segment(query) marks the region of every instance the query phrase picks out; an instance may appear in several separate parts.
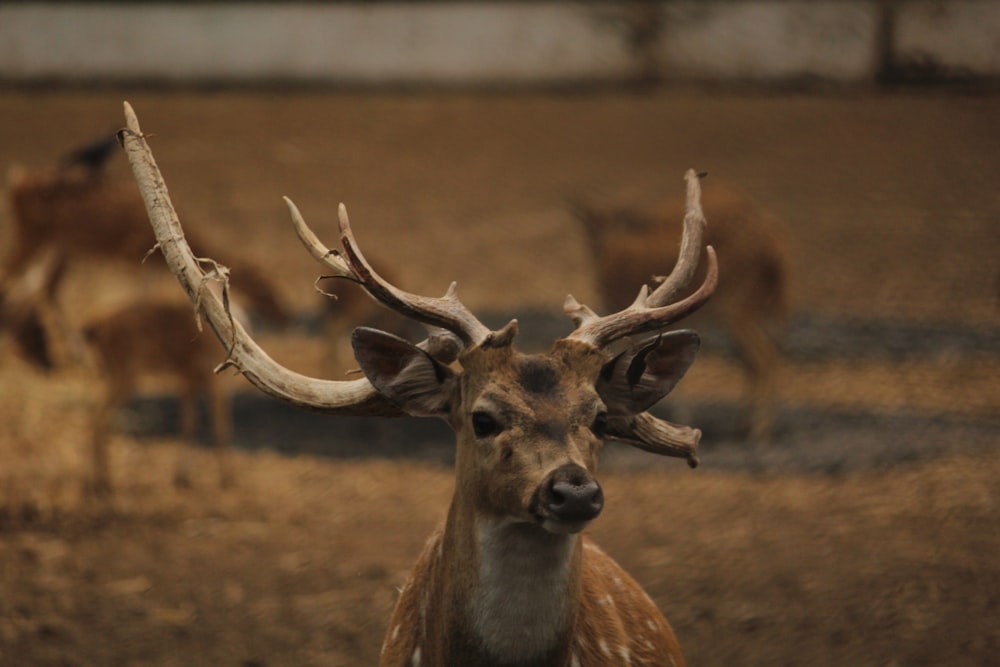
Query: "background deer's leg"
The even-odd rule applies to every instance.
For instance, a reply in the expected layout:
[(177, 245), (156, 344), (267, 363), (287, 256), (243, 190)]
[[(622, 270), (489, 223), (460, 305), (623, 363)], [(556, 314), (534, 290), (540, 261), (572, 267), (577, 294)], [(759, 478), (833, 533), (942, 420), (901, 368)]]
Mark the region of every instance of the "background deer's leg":
[(56, 337), (54, 341), (57, 352), (53, 363), (69, 361), (77, 365), (87, 367), (90, 361), (86, 351), (86, 345), (82, 334), (78, 327), (74, 326), (59, 302), (59, 291), (67, 274), (69, 263), (68, 259), (62, 251), (51, 248), (34, 253), (19, 265), (20, 276), (12, 276), (20, 280), (33, 281), (32, 274), (36, 269), (40, 269), (40, 283), (35, 292), (37, 296), (36, 311), (43, 322), (51, 323), (51, 328), (55, 329)]
[(0, 274), (0, 294), (4, 294), (24, 273), (35, 255), (15, 238), (13, 247), (7, 251)]
[(43, 254), (29, 263), (26, 258), (22, 258), (23, 253), (15, 252), (5, 266), (3, 276), (0, 280), (0, 327), (12, 338), (18, 349), (18, 353), (26, 360), (45, 370), (50, 370), (57, 365), (53, 349), (53, 336), (49, 326), (51, 308), (47, 308), (47, 301), (51, 299), (61, 269), (59, 257), (52, 253)]
[(747, 386), (743, 409), (742, 428), (750, 442), (762, 444), (768, 442), (773, 435), (774, 418), (775, 380), (780, 356), (777, 344), (773, 336), (753, 314), (742, 313), (736, 316), (731, 323), (730, 329), (747, 378)]
[(350, 334), (353, 327), (346, 321), (344, 317), (336, 313), (326, 313), (325, 334), (328, 343), (324, 360), (324, 371), (328, 377), (339, 380), (346, 378), (349, 371), (357, 366), (352, 354), (350, 344)]
[[(179, 397), (180, 436), (188, 447), (197, 446), (198, 442), (198, 401), (199, 389), (196, 383), (185, 382)], [(191, 451), (186, 448), (180, 451), (176, 464), (173, 481), (174, 486), (180, 488), (188, 488), (192, 486), (192, 470)]]
[(214, 446), (219, 472), (220, 486), (224, 488), (234, 485), (235, 480), (229, 453), (232, 437), (232, 422), (230, 400), (230, 393), (223, 385), (222, 378), (212, 377), (206, 384), (212, 423)]
[(110, 495), (112, 488), (108, 448), (114, 420), (118, 410), (129, 392), (128, 384), (112, 377), (105, 377), (104, 397), (94, 411), (91, 445), (92, 469), (92, 479), (87, 488), (89, 492), (98, 497)]

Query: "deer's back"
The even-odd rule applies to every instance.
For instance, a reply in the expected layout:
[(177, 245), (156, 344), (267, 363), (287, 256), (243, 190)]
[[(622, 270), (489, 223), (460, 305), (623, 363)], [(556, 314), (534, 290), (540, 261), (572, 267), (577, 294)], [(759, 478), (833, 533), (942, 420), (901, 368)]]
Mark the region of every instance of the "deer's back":
[(190, 304), (154, 303), (132, 304), (90, 322), (83, 330), (84, 336), (105, 372), (114, 377), (134, 378), (151, 375), (169, 375), (182, 378), (190, 385), (197, 386), (213, 381), (213, 367), (221, 361), (219, 344), (209, 330), (198, 332)]
[[(704, 192), (703, 206), (708, 223), (705, 238), (717, 250), (719, 265), (719, 284), (715, 294), (704, 310), (710, 316), (740, 304), (753, 303), (755, 309), (766, 317), (778, 320), (784, 317), (787, 299), (787, 268), (786, 251), (772, 221), (737, 191), (723, 187), (713, 187)], [(584, 224), (595, 262), (598, 286), (606, 309), (613, 310), (625, 307), (635, 298), (638, 285), (650, 282), (652, 276), (659, 274), (676, 259), (681, 225), (682, 200), (654, 205), (635, 205), (624, 202), (579, 205), (576, 212)], [(703, 262), (697, 280), (704, 276)]]
[(69, 255), (86, 254), (103, 256), (114, 255), (141, 258), (156, 242), (147, 224), (144, 204), (134, 183), (108, 181), (77, 172), (43, 171), (39, 172), (20, 172), (10, 178), (9, 194), (15, 227), (15, 242), (27, 247), (41, 247), (47, 244), (56, 244)]

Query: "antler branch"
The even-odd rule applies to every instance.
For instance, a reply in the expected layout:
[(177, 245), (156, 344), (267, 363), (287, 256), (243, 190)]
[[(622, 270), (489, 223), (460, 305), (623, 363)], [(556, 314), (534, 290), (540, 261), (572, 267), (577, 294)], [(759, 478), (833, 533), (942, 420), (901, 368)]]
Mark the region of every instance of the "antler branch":
[(648, 412), (633, 415), (609, 418), (606, 433), (607, 437), (655, 454), (686, 459), (691, 468), (697, 467), (700, 461), (697, 455), (697, 448), (702, 434), (699, 429), (677, 425), (655, 417)]
[(678, 259), (672, 272), (652, 293), (644, 284), (636, 299), (627, 309), (601, 318), (592, 310), (576, 301), (571, 295), (567, 297), (564, 309), (578, 327), (567, 338), (587, 342), (601, 348), (620, 338), (660, 329), (689, 315), (702, 306), (714, 292), (718, 279), (717, 255), (711, 246), (706, 247), (708, 265), (707, 274), (701, 286), (686, 298), (676, 302), (671, 301), (677, 293), (692, 277), (697, 267), (706, 222), (701, 208), (699, 176), (691, 169), (686, 173), (687, 193), (684, 230)]
[[(668, 277), (657, 277), (653, 280), (661, 284), (647, 297), (647, 304), (651, 306), (661, 306), (669, 303), (691, 280), (698, 266), (705, 229), (707, 225), (701, 204), (701, 195), (700, 180), (704, 175), (689, 169), (685, 174), (686, 190), (685, 212), (681, 245), (678, 255), (678, 260)], [(705, 252), (714, 253), (714, 249), (708, 248)]]
[(334, 272), (334, 276), (349, 279), (359, 283), (374, 300), (404, 316), (451, 332), (457, 336), (465, 347), (473, 347), (482, 343), (492, 334), (491, 330), (479, 321), (457, 297), (457, 284), (453, 281), (444, 296), (439, 298), (432, 298), (408, 293), (396, 287), (381, 277), (372, 267), (363, 254), (353, 234), (346, 208), (343, 203), (338, 206), (339, 227), (344, 252), (326, 247), (309, 227), (293, 202), (286, 197), (285, 201), (288, 206), (295, 229), (301, 241), (317, 261)]
[(297, 406), (334, 414), (400, 416), (402, 411), (379, 394), (367, 380), (337, 381), (322, 380), (295, 373), (270, 358), (229, 313), (227, 304), (213, 291), (201, 289), (207, 276), (192, 253), (170, 199), (167, 188), (131, 106), (126, 102), (124, 106), (127, 127), (119, 132), (119, 138), (126, 151), (150, 218), (157, 240), (157, 245), (188, 295), (230, 354), (226, 364), (234, 366), (262, 391)]

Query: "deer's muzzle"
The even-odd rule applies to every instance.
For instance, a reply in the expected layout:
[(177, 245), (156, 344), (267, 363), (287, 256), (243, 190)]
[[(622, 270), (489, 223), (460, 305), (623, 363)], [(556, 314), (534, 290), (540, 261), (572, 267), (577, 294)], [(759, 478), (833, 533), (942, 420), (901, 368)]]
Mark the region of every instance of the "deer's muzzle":
[(557, 468), (544, 479), (533, 495), (530, 508), (532, 513), (547, 531), (558, 533), (576, 533), (583, 529), (588, 523), (599, 515), (603, 507), (603, 493), (599, 484), (589, 471), (575, 463), (570, 463)]

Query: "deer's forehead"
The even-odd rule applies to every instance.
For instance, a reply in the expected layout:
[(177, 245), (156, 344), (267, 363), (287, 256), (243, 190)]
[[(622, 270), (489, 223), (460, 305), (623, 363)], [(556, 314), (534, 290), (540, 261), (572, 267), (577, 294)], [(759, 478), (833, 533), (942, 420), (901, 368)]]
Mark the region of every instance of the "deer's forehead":
[(588, 419), (598, 395), (594, 389), (597, 372), (588, 366), (581, 367), (560, 356), (515, 354), (507, 356), (502, 364), (494, 365), (489, 372), (473, 380), (467, 387), (467, 400), (513, 415), (517, 413), (531, 415), (534, 420), (563, 422), (567, 420)]
[(572, 394), (577, 390), (593, 387), (597, 377), (597, 370), (590, 364), (580, 364), (562, 355), (537, 354), (529, 355), (514, 352), (509, 354), (492, 355), (467, 366), (465, 376), (472, 388), (479, 387), (480, 391), (502, 392), (523, 395), (529, 401), (548, 397), (555, 398)]
[(517, 357), (511, 369), (512, 380), (516, 386), (526, 394), (533, 396), (550, 396), (565, 393), (567, 388), (565, 379), (568, 369), (560, 367), (551, 358), (539, 356)]

